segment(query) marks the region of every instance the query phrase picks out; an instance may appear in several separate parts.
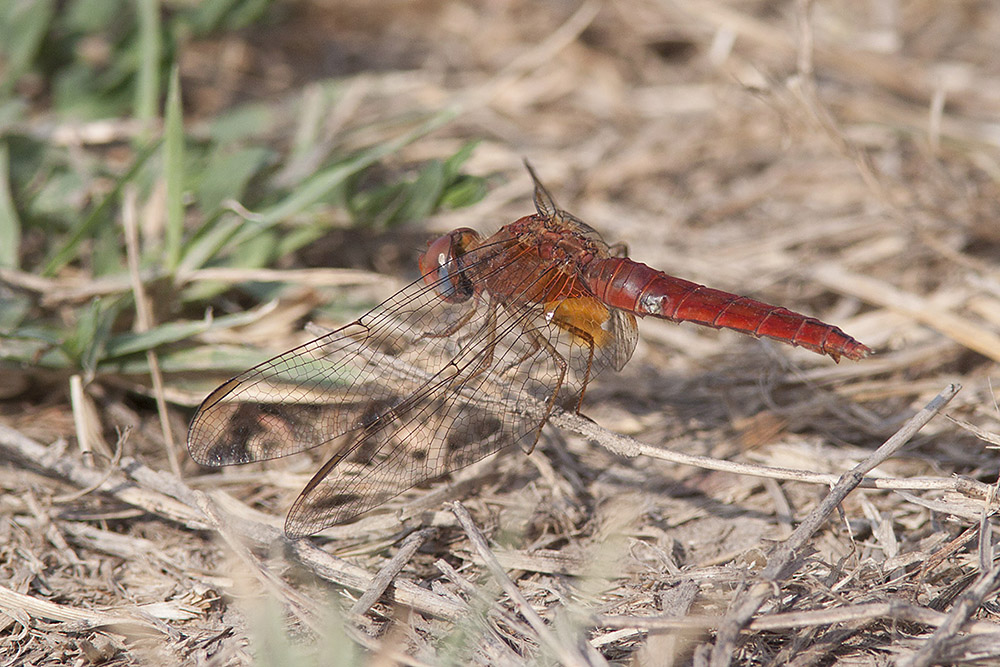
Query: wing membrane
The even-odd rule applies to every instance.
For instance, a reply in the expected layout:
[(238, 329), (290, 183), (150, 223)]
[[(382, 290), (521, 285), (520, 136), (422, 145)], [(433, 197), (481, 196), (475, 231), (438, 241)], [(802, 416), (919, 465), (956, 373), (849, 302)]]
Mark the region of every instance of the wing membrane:
[(415, 281), (354, 322), (275, 357), (229, 380), (209, 395), (199, 409), (189, 429), (188, 446), (194, 460), (207, 465), (226, 465), (278, 458), (332, 442), (333, 453), (302, 492), (289, 513), (285, 532), (294, 536), (310, 534), (375, 507), (408, 488), (465, 466), (515, 442), (531, 445), (562, 385), (570, 393), (577, 390), (559, 362), (568, 358), (569, 373), (589, 377), (608, 364), (620, 367), (635, 346), (635, 320), (613, 310), (603, 324), (612, 340), (593, 353), (553, 317), (552, 305), (533, 304), (529, 298), (546, 281), (561, 281), (567, 294), (579, 294), (579, 282), (559, 266), (520, 275), (508, 269), (526, 249), (512, 241), (482, 245), (466, 255), (453, 271), (466, 271), (478, 286), (489, 283), (491, 272), (501, 272), (507, 282), (502, 302), (485, 290), (466, 302), (455, 304), (441, 300), (434, 286)]

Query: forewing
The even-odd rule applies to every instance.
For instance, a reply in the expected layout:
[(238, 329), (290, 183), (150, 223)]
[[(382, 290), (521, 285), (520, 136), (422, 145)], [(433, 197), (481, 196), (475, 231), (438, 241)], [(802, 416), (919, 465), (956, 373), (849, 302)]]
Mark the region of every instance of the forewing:
[[(408, 488), (470, 464), (520, 439), (532, 430), (537, 419), (512, 418), (504, 409), (496, 410), (456, 396), (446, 383), (387, 409), (377, 419), (384, 421), (366, 429), (350, 442), (347, 452), (336, 452), (315, 475), (296, 500), (287, 517), (284, 531), (290, 536), (307, 535), (349, 519), (365, 511), (379, 506)], [(470, 394), (476, 394), (476, 389), (466, 388)]]
[(204, 465), (225, 465), (279, 458), (325, 443), (341, 435), (367, 427), (380, 405), (390, 405), (428, 385), (454, 353), (449, 350), (449, 339), (422, 337), (443, 322), (454, 321), (458, 307), (441, 301), (422, 284), (413, 283), (353, 323), (275, 357), (226, 382), (207, 397), (198, 410), (188, 433), (188, 447), (193, 458)]
[[(278, 458), (331, 442), (333, 453), (299, 497), (289, 515), (285, 530), (291, 535), (306, 535), (382, 504), (405, 489), (471, 463), (503, 447), (537, 435), (559, 373), (551, 355), (541, 354), (536, 331), (545, 326), (544, 314), (535, 308), (500, 303), (484, 293), (464, 303), (449, 304), (421, 280), (414, 282), (353, 323), (271, 359), (226, 382), (204, 399), (189, 429), (188, 446), (194, 460), (206, 465), (224, 465)], [(466, 255), (461, 266), (451, 267), (483, 282), (508, 261), (505, 244), (489, 244)], [(515, 301), (545, 276), (525, 275), (512, 293)]]
[[(202, 464), (215, 466), (259, 461), (286, 456), (328, 442), (341, 435), (372, 428), (378, 414), (406, 397), (428, 393), (441, 379), (466, 342), (484, 334), (484, 310), (476, 303), (450, 304), (438, 298), (433, 286), (415, 281), (354, 322), (268, 360), (222, 384), (203, 401), (189, 429), (188, 446), (193, 459)], [(456, 336), (438, 335), (468, 315), (470, 310), (476, 311)]]
[(297, 499), (288, 516), (284, 531), (293, 536), (310, 534), (378, 506), (412, 486), (470, 464), (512, 443), (531, 446), (554, 403), (554, 395), (563, 377), (560, 366), (543, 344), (554, 330), (544, 311), (526, 300), (525, 295), (555, 272), (527, 274), (503, 302), (487, 296), (469, 327), (473, 333), (457, 336), (458, 349), (435, 376), (414, 391), (404, 390), (395, 399), (375, 408), (355, 435), (316, 474)]
[(555, 266), (540, 260), (534, 248), (498, 233), (499, 240), (474, 249), (438, 274), (477, 286), (476, 295), (462, 304), (442, 301), (436, 288), (419, 279), (352, 323), (261, 364), (224, 383), (205, 399), (190, 426), (188, 444), (193, 459), (205, 465), (225, 465), (277, 458), (329, 443), (333, 453), (305, 488), (289, 513), (285, 531), (290, 535), (307, 535), (371, 509), (410, 487), (462, 467), (516, 442), (531, 446), (560, 393), (574, 396), (605, 366), (622, 367), (637, 343), (635, 317), (605, 305), (585, 289), (572, 266)]

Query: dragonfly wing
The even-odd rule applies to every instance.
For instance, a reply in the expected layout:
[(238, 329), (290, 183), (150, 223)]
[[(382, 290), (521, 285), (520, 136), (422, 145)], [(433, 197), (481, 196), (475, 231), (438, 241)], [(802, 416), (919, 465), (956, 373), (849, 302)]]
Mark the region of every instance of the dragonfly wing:
[[(284, 531), (290, 536), (307, 535), (344, 521), (380, 505), (409, 488), (471, 464), (526, 436), (537, 424), (537, 418), (520, 418), (505, 411), (484, 407), (471, 395), (459, 396), (444, 382), (432, 390), (400, 400), (396, 405), (386, 406), (371, 427), (362, 430), (344, 451), (338, 451), (315, 475), (296, 500), (287, 517)], [(468, 386), (466, 394), (476, 394)]]
[(607, 327), (610, 333), (608, 340), (597, 352), (595, 356), (596, 373), (609, 366), (618, 371), (622, 369), (632, 356), (638, 341), (638, 326), (635, 316), (631, 313), (613, 307), (609, 309), (609, 321)]
[[(403, 393), (419, 393), (456, 353), (453, 340), (423, 336), (460, 316), (461, 305), (444, 303), (421, 283), (413, 283), (355, 322), (273, 358), (224, 383), (204, 400), (189, 428), (188, 447), (193, 459), (205, 465), (227, 465), (284, 457), (328, 442), (341, 435), (367, 427), (374, 406), (394, 403)], [(464, 303), (465, 312), (473, 306)]]
[[(405, 489), (470, 464), (504, 447), (534, 436), (547, 414), (547, 404), (559, 372), (551, 356), (540, 354), (535, 330), (546, 323), (540, 310), (503, 304), (484, 293), (460, 304), (442, 300), (435, 286), (418, 280), (351, 324), (266, 361), (223, 384), (205, 399), (191, 424), (187, 443), (193, 459), (207, 465), (224, 465), (278, 458), (328, 443), (334, 451), (294, 504), (285, 527), (289, 535), (306, 535), (376, 507)], [(495, 245), (469, 255), (455, 271), (489, 273), (490, 267), (502, 265), (503, 246)], [(529, 276), (522, 281), (525, 292), (541, 278)], [(449, 280), (454, 280), (454, 271), (444, 271)]]

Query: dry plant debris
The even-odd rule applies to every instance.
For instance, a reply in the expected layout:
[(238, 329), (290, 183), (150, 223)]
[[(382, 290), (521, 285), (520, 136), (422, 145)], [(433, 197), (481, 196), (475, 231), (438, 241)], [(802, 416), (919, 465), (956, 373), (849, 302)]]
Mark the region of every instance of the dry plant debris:
[[(280, 352), (308, 338), (299, 323), (312, 316), (331, 324), (351, 306), (388, 294), (431, 232), (469, 225), (488, 232), (532, 209), (521, 158), (529, 157), (565, 205), (643, 262), (676, 275), (795, 308), (839, 325), (879, 352), (861, 363), (842, 364), (724, 333), (644, 320), (638, 351), (621, 374), (604, 373), (586, 396), (584, 418), (560, 413), (531, 456), (507, 451), (312, 540), (286, 541), (277, 526), (323, 453), (246, 469), (199, 471), (178, 446), (194, 405), (221, 378), (211, 373), (179, 373), (153, 350), (146, 355), (151, 373), (60, 373), (43, 366), (0, 366), (0, 531), (0, 655), (4, 664), (249, 664), (261, 661), (428, 664), (996, 664), (1000, 659), (1000, 571), (994, 538), (1000, 420), (992, 374), (1000, 361), (1000, 63), (996, 58), (1000, 6), (984, 0), (954, 3), (710, 2), (638, 0), (616, 3), (476, 3), (423, 0), (371, 12), (368, 3), (290, 3), (274, 23), (188, 43), (177, 54), (190, 131), (206, 134), (212, 117), (249, 99), (285, 121), (272, 127), (274, 145), (295, 144), (294, 128), (318, 128), (315, 143), (348, 151), (390, 143), (378, 169), (396, 173), (479, 140), (463, 170), (488, 177), (488, 196), (470, 207), (436, 213), (418, 231), (332, 233), (334, 247), (319, 241), (269, 270), (182, 266), (173, 277), (178, 289), (272, 281), (291, 285), (273, 298), (233, 302), (227, 325), (189, 330), (203, 345)], [(102, 295), (135, 293), (137, 333), (163, 322), (156, 296), (162, 271), (133, 262), (129, 273), (98, 280), (74, 264), (49, 273), (0, 268), (0, 298), (28, 293), (37, 312), (65, 312)], [(115, 159), (115, 146), (143, 132), (132, 120), (53, 128), (39, 120), (29, 130), (73, 151)], [(133, 259), (142, 251), (136, 225), (163, 201), (124, 193), (118, 217)], [(306, 151), (274, 177), (294, 182), (316, 165)], [(311, 254), (331, 248), (342, 262), (346, 269), (318, 268)], [(335, 76), (339, 94), (331, 101), (317, 82)]]

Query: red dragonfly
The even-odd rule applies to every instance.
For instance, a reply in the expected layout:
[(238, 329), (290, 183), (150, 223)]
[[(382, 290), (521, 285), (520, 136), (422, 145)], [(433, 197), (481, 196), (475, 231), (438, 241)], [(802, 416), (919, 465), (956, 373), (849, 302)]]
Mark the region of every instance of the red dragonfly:
[(622, 369), (638, 342), (637, 315), (730, 329), (799, 346), (834, 358), (862, 359), (872, 351), (836, 327), (789, 310), (673, 277), (615, 253), (590, 226), (559, 208), (528, 164), (534, 183), (536, 212), (505, 226), (488, 238), (462, 227), (430, 243), (418, 262), (423, 276), (353, 322), (250, 369), (221, 385), (203, 401), (188, 431), (188, 449), (198, 463), (215, 466), (268, 460), (327, 445), (333, 452), (297, 498), (285, 520), (286, 535), (306, 536), (374, 508), (410, 487), (454, 471), (517, 442), (529, 452), (556, 405), (580, 405), (588, 383), (605, 368)]

